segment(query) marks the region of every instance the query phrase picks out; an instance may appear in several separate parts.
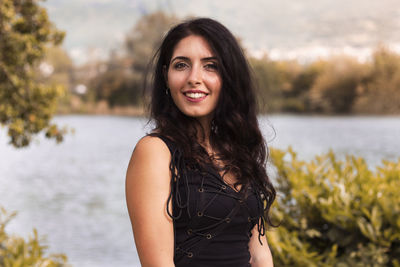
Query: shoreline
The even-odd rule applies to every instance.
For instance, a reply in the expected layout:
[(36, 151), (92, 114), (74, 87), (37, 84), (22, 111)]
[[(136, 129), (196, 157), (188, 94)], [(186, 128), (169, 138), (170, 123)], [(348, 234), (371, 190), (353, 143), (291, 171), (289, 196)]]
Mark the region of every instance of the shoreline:
[[(133, 117), (147, 117), (148, 115), (144, 108), (131, 106), (129, 107), (116, 107), (112, 108), (97, 110), (71, 110), (67, 111), (65, 110), (59, 111), (54, 114), (56, 116), (72, 115), (97, 116), (110, 116)], [(299, 113), (277, 112), (267, 112), (263, 113), (258, 113), (257, 116), (277, 116), (275, 115), (284, 116), (288, 116), (311, 117), (400, 117), (400, 114), (373, 114), (357, 113), (335, 114), (313, 113)]]

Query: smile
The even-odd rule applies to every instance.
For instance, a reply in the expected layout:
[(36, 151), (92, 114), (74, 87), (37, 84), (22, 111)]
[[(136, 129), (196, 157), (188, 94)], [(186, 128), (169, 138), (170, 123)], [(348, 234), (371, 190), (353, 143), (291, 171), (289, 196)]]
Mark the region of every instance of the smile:
[(207, 95), (204, 93), (185, 93), (185, 96), (195, 99), (201, 98)]
[(185, 95), (185, 96), (187, 100), (193, 102), (197, 102), (201, 101), (207, 97), (207, 94), (203, 93), (196, 93), (188, 92), (183, 94)]

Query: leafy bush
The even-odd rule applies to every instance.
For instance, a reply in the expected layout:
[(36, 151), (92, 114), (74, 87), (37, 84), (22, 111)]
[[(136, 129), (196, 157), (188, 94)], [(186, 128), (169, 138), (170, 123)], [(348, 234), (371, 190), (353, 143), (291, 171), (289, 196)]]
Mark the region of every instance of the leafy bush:
[(4, 231), (7, 224), (17, 213), (7, 213), (4, 208), (0, 207), (0, 266), (5, 267), (33, 267), (31, 266), (40, 267), (64, 267), (71, 266), (67, 264), (67, 257), (63, 254), (52, 254), (48, 256), (45, 256), (45, 251), (47, 246), (43, 245), (43, 240), (39, 239), (36, 229), (33, 230), (33, 235), (26, 241), (22, 238), (14, 235), (10, 236)]
[(299, 160), (293, 150), (290, 148), (286, 151), (271, 149), (271, 155), (276, 174), (278, 197), (272, 208), (273, 217), (282, 224), (278, 228), (271, 229), (268, 234), (269, 241), (276, 266), (338, 266), (342, 267), (351, 266), (392, 266), (396, 267), (400, 266), (400, 199), (398, 191), (400, 187), (400, 159), (396, 162), (382, 161), (382, 165), (373, 170), (368, 167), (364, 159), (348, 156), (343, 160), (338, 160), (332, 151), (309, 162)]

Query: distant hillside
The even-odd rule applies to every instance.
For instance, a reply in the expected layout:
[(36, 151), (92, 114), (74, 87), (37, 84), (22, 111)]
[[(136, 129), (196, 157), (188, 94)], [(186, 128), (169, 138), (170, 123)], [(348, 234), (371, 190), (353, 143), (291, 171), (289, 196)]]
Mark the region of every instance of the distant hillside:
[(230, 28), (236, 35), (241, 37), (245, 46), (253, 52), (268, 51), (274, 57), (292, 57), (315, 54), (324, 55), (332, 49), (352, 53), (359, 53), (360, 58), (369, 52), (369, 48), (373, 47), (380, 43), (391, 44), (400, 51), (400, 0), (334, 0), (282, 0), (278, 1), (252, 0), (245, 1), (239, 0), (205, 0), (201, 1), (187, 0), (76, 0), (49, 0), (43, 4), (48, 8), (51, 19), (56, 23), (58, 27), (67, 31), (67, 36), (64, 45), (77, 64), (83, 62), (89, 57), (107, 57), (109, 49), (119, 47), (122, 43), (125, 34), (142, 15), (158, 9), (173, 12), (182, 17), (189, 15), (214, 17)]

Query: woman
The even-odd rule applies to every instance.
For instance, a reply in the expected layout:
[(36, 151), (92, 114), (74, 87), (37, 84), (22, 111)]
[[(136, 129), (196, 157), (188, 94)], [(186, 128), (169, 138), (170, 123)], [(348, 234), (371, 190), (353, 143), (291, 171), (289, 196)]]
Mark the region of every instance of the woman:
[(127, 170), (126, 187), (127, 202), (137, 249), (142, 266), (229, 266), (233, 267), (252, 266), (272, 266), (272, 259), (265, 235), (264, 221), (271, 226), (268, 211), (275, 197), (275, 191), (266, 174), (266, 146), (258, 126), (253, 83), (247, 62), (235, 38), (224, 26), (212, 19), (200, 18), (184, 22), (171, 29), (165, 37), (157, 54), (152, 86), (151, 117), (155, 124), (154, 130), (137, 143)]

